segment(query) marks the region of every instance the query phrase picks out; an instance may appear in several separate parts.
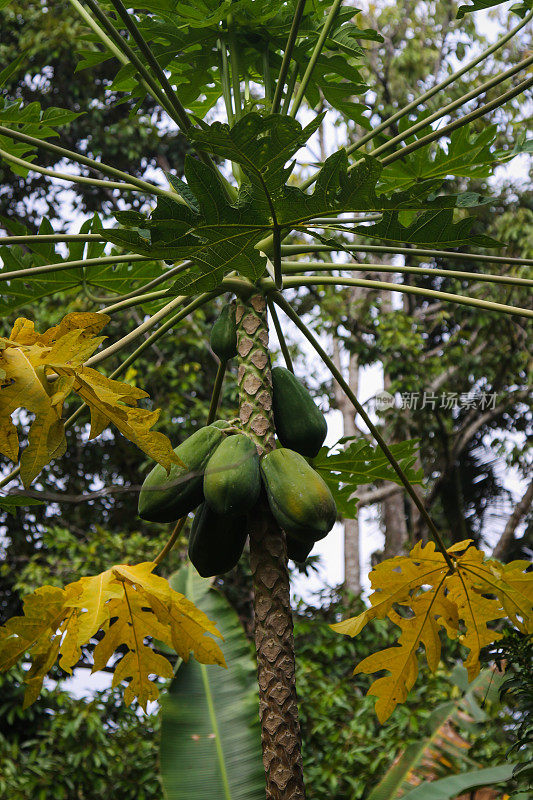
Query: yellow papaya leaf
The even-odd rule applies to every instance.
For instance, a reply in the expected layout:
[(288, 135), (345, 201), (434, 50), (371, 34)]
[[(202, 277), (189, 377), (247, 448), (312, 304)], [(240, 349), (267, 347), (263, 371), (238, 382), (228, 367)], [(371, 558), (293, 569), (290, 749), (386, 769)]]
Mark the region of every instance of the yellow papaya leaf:
[(160, 412), (136, 407), (138, 400), (147, 396), (146, 392), (130, 385), (113, 380), (83, 365), (105, 339), (97, 335), (109, 320), (106, 315), (93, 313), (70, 313), (57, 325), (40, 334), (30, 320), (18, 317), (8, 338), (0, 337), (0, 453), (13, 461), (18, 461), (19, 443), (17, 430), (11, 419), (11, 413), (22, 407), (34, 414), (35, 418), (30, 428), (27, 445), (20, 460), (23, 485), (27, 488), (45, 465), (65, 452), (66, 445), (63, 417), (64, 402), (71, 392), (76, 392), (89, 406), (91, 413), (91, 438), (98, 435), (112, 422), (123, 435), (169, 471), (171, 464), (178, 461), (166, 436), (151, 429), (157, 421)]
[(465, 663), (470, 681), (480, 672), (479, 657), (481, 648), (500, 638), (501, 634), (488, 626), (492, 621), (507, 617), (525, 632), (533, 630), (533, 572), (527, 570), (531, 565), (526, 561), (518, 561), (505, 565), (487, 558), (484, 553), (471, 545), (470, 539), (451, 546), (448, 551), (454, 567), (451, 572), (443, 555), (436, 551), (433, 543), (417, 543), (408, 556), (390, 559), (380, 563), (370, 574), (373, 592), (370, 598), (370, 607), (358, 616), (332, 625), (333, 630), (355, 637), (369, 621), (375, 618), (388, 618), (401, 629), (397, 645), (369, 656), (356, 666), (354, 673), (370, 674), (386, 670), (388, 674), (377, 678), (371, 685), (368, 693), (377, 697), (375, 710), (381, 723), (388, 718), (398, 703), (404, 702), (418, 675), (418, 650), (423, 646), (429, 668), (434, 672), (439, 665), (441, 646), (439, 629), (443, 628), (450, 638), (458, 638), (469, 651)]
[(69, 673), (80, 658), (82, 646), (100, 631), (103, 635), (95, 648), (93, 672), (104, 667), (120, 647), (128, 648), (115, 667), (113, 685), (126, 681), (125, 701), (128, 705), (135, 696), (143, 708), (158, 697), (159, 690), (151, 675), (172, 678), (173, 670), (169, 660), (153, 650), (146, 639), (158, 639), (169, 645), (186, 661), (192, 653), (201, 663), (227, 666), (218, 644), (209, 634), (222, 638), (214, 623), (182, 595), (172, 589), (165, 579), (153, 574), (154, 561), (133, 565), (116, 565), (100, 575), (84, 577), (62, 589), (46, 586), (35, 591), (24, 601), (24, 616), (12, 618), (0, 631), (0, 670), (6, 670), (29, 652), (33, 663), (27, 674), (26, 706), (35, 700), (40, 691), (44, 677), (59, 657), (60, 667)]

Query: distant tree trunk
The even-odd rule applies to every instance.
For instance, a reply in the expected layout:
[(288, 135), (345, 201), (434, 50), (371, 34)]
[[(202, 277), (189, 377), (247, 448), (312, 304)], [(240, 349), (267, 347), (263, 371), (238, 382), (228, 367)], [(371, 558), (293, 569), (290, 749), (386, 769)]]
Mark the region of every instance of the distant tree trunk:
[[(409, 535), (404, 504), (403, 492), (393, 494), (383, 500), (382, 505), (382, 513), (385, 542), (383, 558), (390, 558), (404, 553), (409, 539)], [(382, 294), (382, 308), (384, 313), (391, 311), (391, 293), (385, 290)], [(389, 391), (391, 387), (390, 377), (384, 367), (384, 390)], [(388, 440), (393, 443), (396, 437), (389, 435)]]
[[(250, 559), (254, 589), (254, 615), (263, 757), (266, 779), (266, 800), (305, 800), (295, 676), (295, 660), (285, 536), (272, 517), (265, 501), (249, 517)], [(274, 449), (274, 428), (272, 412), (272, 386), (265, 298), (259, 294), (237, 304), (238, 346), (239, 363), (238, 376), (241, 426), (255, 442), (260, 453)]]
[[(355, 519), (348, 519), (344, 521), (344, 584), (346, 589), (353, 594), (361, 594), (360, 536), (359, 520)], [(353, 436), (357, 434), (357, 429), (355, 423), (355, 413), (353, 407), (340, 387), (335, 383), (335, 394), (336, 404), (342, 414), (344, 436)], [(351, 352), (349, 359), (348, 374), (348, 382), (352, 390), (357, 396), (358, 388), (358, 363), (357, 356)], [(342, 369), (338, 339), (334, 337), (333, 348), (333, 359), (338, 369)]]

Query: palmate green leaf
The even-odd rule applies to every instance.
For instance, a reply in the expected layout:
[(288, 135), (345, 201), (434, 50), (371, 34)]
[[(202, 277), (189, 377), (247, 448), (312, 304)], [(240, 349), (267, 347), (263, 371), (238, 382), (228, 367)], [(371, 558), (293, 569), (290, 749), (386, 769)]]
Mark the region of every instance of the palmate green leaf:
[[(491, 125), (476, 134), (469, 125), (458, 129), (452, 133), (445, 148), (441, 143), (434, 152), (424, 147), (384, 168), (380, 181), (380, 188), (386, 192), (409, 188), (421, 181), (432, 180), (442, 181), (449, 177), (460, 177), (482, 179), (487, 178), (494, 163), (500, 160), (496, 151), (491, 151), (490, 147), (494, 142), (497, 132), (496, 126)], [(424, 136), (430, 129), (419, 130), (418, 138)], [(407, 141), (415, 141), (416, 137), (410, 137)], [(511, 157), (507, 153), (507, 161)]]
[[(323, 447), (319, 453), (312, 461), (313, 466), (325, 480), (333, 494), (340, 514), (345, 518), (355, 518), (356, 514), (357, 498), (353, 495), (359, 486), (385, 480), (401, 484), (398, 476), (381, 450), (363, 439), (354, 437), (344, 437), (331, 448)], [(391, 450), (411, 483), (420, 483), (424, 477), (421, 469), (414, 469), (419, 441), (414, 439), (390, 445)], [(345, 449), (338, 449), (344, 445)]]
[[(57, 137), (59, 133), (54, 128), (64, 126), (81, 116), (83, 112), (75, 112), (65, 109), (53, 107), (48, 108), (43, 112), (39, 103), (35, 101), (25, 105), (21, 99), (11, 101), (0, 97), (0, 124), (8, 127), (12, 127), (19, 131), (41, 140)], [(16, 142), (8, 137), (2, 137), (2, 148), (8, 152), (19, 157), (33, 152), (37, 149), (34, 145)]]
[(502, 243), (495, 239), (484, 234), (471, 234), (470, 230), (474, 220), (469, 217), (453, 223), (453, 209), (443, 209), (424, 212), (417, 216), (411, 224), (404, 226), (399, 220), (398, 211), (384, 212), (382, 220), (371, 226), (355, 226), (355, 232), (361, 235), (386, 241), (409, 243), (428, 246), (437, 245), (444, 245), (448, 247), (459, 247), (465, 245), (483, 247), (501, 247)]
[[(263, 117), (256, 113), (248, 113), (232, 129), (226, 124), (216, 122), (209, 126), (199, 121), (200, 130), (193, 130), (190, 135), (191, 140), (200, 147), (216, 155), (240, 164), (252, 187), (252, 196), (256, 206), (262, 206), (265, 214), (269, 214), (270, 203), (274, 206), (290, 176), (295, 163), (287, 167), (285, 165), (311, 137), (321, 125), (325, 114), (318, 114), (313, 121), (303, 128), (297, 120), (278, 114)], [(267, 194), (270, 202), (266, 202)]]
[[(0, 282), (0, 317), (10, 316), (18, 309), (60, 292), (72, 291), (83, 285), (96, 289), (123, 294), (163, 274), (166, 267), (162, 262), (150, 261), (133, 263), (125, 261), (125, 263), (97, 265), (36, 274)], [(0, 273), (26, 269), (51, 264), (61, 265), (63, 261), (99, 258), (103, 254), (106, 242), (70, 242), (67, 257), (58, 255), (55, 244), (34, 239), (25, 245), (25, 250), (18, 246), (0, 246)], [(97, 214), (85, 222), (80, 227), (80, 233), (92, 233), (103, 230), (101, 220)], [(39, 234), (50, 234), (55, 232), (46, 217), (39, 227)], [(21, 235), (29, 233), (25, 227), (10, 220), (9, 224), (14, 233)]]
[[(185, 203), (159, 197), (157, 206), (150, 216), (135, 212), (118, 212), (115, 216), (124, 227), (105, 231), (108, 240), (135, 252), (165, 259), (191, 259), (192, 265), (173, 285), (181, 295), (214, 290), (228, 272), (235, 271), (254, 282), (265, 273), (267, 258), (256, 249), (259, 242), (271, 235), (276, 222), (285, 235), (295, 230), (312, 234), (312, 217), (344, 211), (386, 211), (383, 221), (374, 226), (354, 228), (357, 234), (394, 241), (457, 246), (467, 243), (493, 247), (498, 243), (488, 236), (470, 236), (471, 219), (453, 221), (453, 207), (472, 205), (479, 199), (479, 195), (451, 196), (438, 195), (440, 180), (426, 180), (407, 190), (386, 195), (378, 186), (382, 168), (377, 158), (365, 157), (349, 171), (346, 151), (342, 150), (328, 158), (319, 173), (311, 194), (288, 184), (295, 155), (316, 131), (321, 121), (320, 115), (304, 128), (294, 119), (280, 114), (262, 116), (255, 112), (243, 116), (233, 127), (219, 122), (208, 125), (202, 122), (188, 134), (194, 144), (218, 157), (240, 164), (244, 177), (235, 200), (228, 199), (226, 189), (209, 166), (188, 155), (185, 165), (186, 182), (173, 178), (172, 185)], [(423, 212), (406, 226), (399, 223), (397, 210)]]
[(257, 692), (256, 669), (250, 646), (237, 615), (223, 595), (209, 586), (209, 581), (200, 578), (190, 563), (169, 578), (171, 588), (182, 593), (215, 622), (224, 639), (222, 646), (228, 669), (218, 670), (191, 661), (180, 665), (167, 695), (162, 698), (162, 730), (160, 750), (161, 775), (167, 800), (219, 800), (262, 800), (266, 794), (257, 711)]
[[(142, 10), (136, 9), (136, 23), (161, 67), (165, 69), (185, 108), (197, 116), (203, 117), (222, 95), (218, 42), (226, 36), (225, 27), (228, 14), (232, 16), (232, 31), (239, 54), (239, 69), (241, 76), (260, 84), (263, 76), (263, 55), (267, 50), (273, 76), (278, 74), (296, 6), (296, 0), (290, 0), (280, 6), (267, 0), (226, 0), (222, 2), (174, 3), (155, 0), (142, 5)], [(316, 65), (306, 90), (306, 97), (311, 107), (316, 106), (322, 96), (336, 109), (368, 126), (361, 112), (365, 109), (353, 95), (361, 96), (368, 88), (358, 69), (364, 40), (382, 40), (376, 31), (358, 28), (353, 19), (360, 11), (352, 7), (340, 11)], [(301, 38), (293, 54), (293, 60), (303, 75), (330, 7), (330, 0), (317, 0), (307, 5), (300, 27)], [(119, 67), (112, 86), (113, 90), (130, 93), (141, 104), (147, 94), (131, 64)], [(97, 37), (91, 32), (85, 39), (94, 45), (94, 50), (83, 49), (79, 70), (96, 65), (109, 58)], [(110, 1), (104, 3), (112, 13), (107, 17), (119, 29)]]

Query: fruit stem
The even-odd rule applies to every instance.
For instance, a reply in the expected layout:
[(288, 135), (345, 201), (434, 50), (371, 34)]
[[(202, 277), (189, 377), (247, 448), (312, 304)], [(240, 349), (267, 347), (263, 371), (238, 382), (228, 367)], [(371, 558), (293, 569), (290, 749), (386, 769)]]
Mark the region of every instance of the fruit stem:
[(227, 361), (220, 361), (219, 364), (212, 392), (211, 401), (206, 424), (208, 425), (214, 421), (217, 411), (220, 399), (227, 363)]

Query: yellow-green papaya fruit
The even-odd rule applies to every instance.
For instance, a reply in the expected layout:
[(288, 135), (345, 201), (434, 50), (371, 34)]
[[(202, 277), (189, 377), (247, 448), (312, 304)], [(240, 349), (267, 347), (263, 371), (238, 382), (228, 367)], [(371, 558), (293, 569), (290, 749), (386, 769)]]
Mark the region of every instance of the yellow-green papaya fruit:
[(257, 502), (261, 488), (261, 483), (258, 452), (255, 445), (249, 437), (243, 434), (237, 434), (228, 437), (219, 445), (209, 459), (205, 470), (203, 488), (205, 500), (213, 510), (222, 515), (242, 515), (250, 511)]
[(261, 460), (261, 472), (271, 510), (280, 527), (295, 538), (307, 543), (316, 541), (326, 536), (333, 526), (336, 518), (336, 507), (334, 499), (327, 485), (320, 475), (314, 470), (300, 454), (285, 448), (280, 448), (265, 455)]
[(173, 450), (182, 463), (172, 464), (169, 475), (159, 463), (153, 468), (144, 481), (139, 495), (138, 512), (142, 519), (154, 522), (172, 522), (194, 510), (203, 500), (203, 475), (208, 459), (225, 437), (224, 431), (210, 424), (198, 430)]

